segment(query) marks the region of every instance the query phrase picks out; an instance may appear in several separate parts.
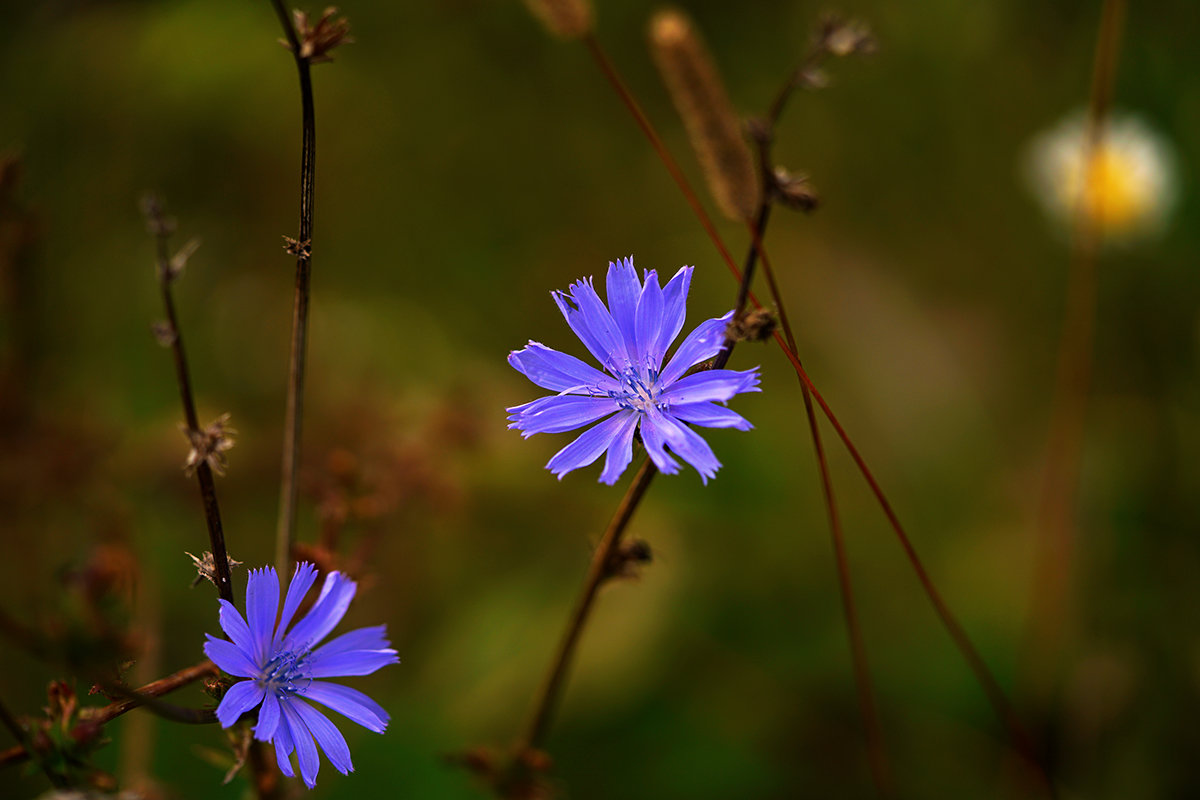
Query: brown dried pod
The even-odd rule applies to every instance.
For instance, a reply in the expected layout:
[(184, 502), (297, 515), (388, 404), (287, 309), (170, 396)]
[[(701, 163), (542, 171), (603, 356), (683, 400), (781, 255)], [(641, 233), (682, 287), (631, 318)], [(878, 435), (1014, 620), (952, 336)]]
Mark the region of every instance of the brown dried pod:
[(741, 127), (713, 62), (690, 20), (679, 11), (668, 9), (657, 13), (651, 20), (650, 37), (652, 54), (689, 136), (717, 206), (727, 217), (740, 221), (752, 220), (758, 202), (758, 189), (751, 152), (742, 136)]
[(525, 4), (530, 11), (546, 28), (554, 36), (568, 40), (578, 39), (590, 33), (593, 26), (593, 12), (589, 0), (525, 0)]

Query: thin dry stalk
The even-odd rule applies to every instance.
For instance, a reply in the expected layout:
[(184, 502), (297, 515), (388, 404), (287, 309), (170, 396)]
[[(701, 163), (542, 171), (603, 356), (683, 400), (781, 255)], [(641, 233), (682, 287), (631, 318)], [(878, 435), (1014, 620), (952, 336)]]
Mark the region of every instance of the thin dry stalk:
[[(181, 330), (179, 326), (171, 288), (192, 248), (187, 247), (173, 259), (169, 256), (168, 241), (173, 225), (164, 215), (161, 203), (153, 195), (143, 199), (143, 209), (150, 231), (155, 238), (157, 267), (161, 295), (166, 317), (165, 323), (158, 331), (160, 339), (171, 348), (179, 391), (185, 419), (186, 433), (196, 453), (207, 440), (207, 431), (201, 429), (196, 410)], [(214, 582), (222, 599), (233, 603), (233, 594), (230, 570), (210, 458), (200, 457), (194, 465), (198, 485), (200, 490), (214, 563)]]
[(743, 138), (738, 118), (732, 107), (715, 65), (695, 28), (686, 16), (676, 10), (666, 10), (654, 15), (650, 29), (651, 52), (683, 122), (717, 206), (730, 219), (749, 223), (755, 216), (759, 191), (750, 150)]
[[(812, 382), (793, 349), (777, 330), (772, 336), (792, 366), (802, 384), (806, 387), (834, 428), (884, 512), (923, 588), (955, 645), (967, 661), (998, 716), (1004, 723), (1015, 749), (1031, 762), (1049, 785), (1049, 780), (1020, 721), (991, 672), (941, 598), (875, 477), (832, 410)], [(733, 276), (740, 282), (742, 275), (711, 219), (698, 200), (696, 194), (595, 37), (586, 35), (583, 40), (598, 67), (608, 80), (676, 183)], [(756, 308), (762, 307), (751, 291), (749, 298)], [(768, 262), (764, 258), (764, 273)]]
[(289, 356), (289, 372), (282, 453), (281, 482), (275, 558), (277, 572), (281, 575), (291, 574), (292, 550), (295, 538), (295, 515), (299, 488), (298, 476), (303, 420), (303, 404), (310, 295), (311, 261), (315, 192), (315, 116), (311, 74), (311, 61), (281, 0), (272, 0), (298, 71), (302, 107), (301, 135), (300, 226), (298, 238), (289, 249), (296, 257), (292, 328)]
[[(1087, 402), (1092, 373), (1097, 291), (1096, 263), (1101, 235), (1100, 221), (1087, 211), (1087, 191), (1081, 191), (1075, 211), (1064, 320), (1059, 347), (1046, 458), (1037, 523), (1035, 572), (1024, 646), (1024, 681), (1034, 703), (1044, 703), (1054, 684), (1055, 655), (1060, 652), (1070, 599), (1078, 512), (1078, 494)], [(1102, 10), (1092, 74), (1083, 164), (1089, 164), (1103, 137), (1112, 100), (1125, 11), (1125, 0), (1106, 0)]]

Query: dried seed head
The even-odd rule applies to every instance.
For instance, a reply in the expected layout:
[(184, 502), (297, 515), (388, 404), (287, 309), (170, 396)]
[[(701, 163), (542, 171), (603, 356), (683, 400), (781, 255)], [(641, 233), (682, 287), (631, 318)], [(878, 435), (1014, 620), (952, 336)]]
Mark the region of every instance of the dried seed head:
[(657, 12), (651, 22), (650, 35), (652, 54), (686, 129), (717, 205), (726, 217), (742, 221), (753, 218), (758, 198), (758, 190), (751, 152), (741, 134), (741, 129), (715, 66), (698, 34), (687, 17), (674, 9)]
[(307, 258), (311, 257), (311, 240), (300, 241), (286, 235), (282, 237), (285, 242), (284, 247), (285, 251), (292, 255), (299, 257)]
[[(353, 43), (355, 39), (349, 34), (350, 26), (348, 21), (345, 17), (334, 19), (339, 9), (331, 6), (326, 8), (315, 24), (310, 25), (307, 13), (299, 10), (294, 11), (294, 25), (300, 46), (299, 56), (311, 64), (332, 61), (329, 52), (342, 44)], [(285, 40), (280, 42), (290, 50), (290, 46)]]
[(525, 4), (532, 14), (545, 26), (549, 33), (561, 39), (570, 40), (581, 38), (591, 32), (593, 25), (593, 14), (590, 0), (525, 0)]
[[(184, 551), (192, 560), (197, 573), (191, 584), (192, 589), (203, 580), (207, 580), (215, 586), (217, 585), (215, 560), (213, 554), (209, 551), (204, 551), (200, 558), (188, 552)], [(227, 555), (226, 559), (230, 572), (235, 567), (243, 565), (242, 561), (238, 561)]]
[(777, 323), (776, 315), (772, 311), (765, 309), (757, 309), (742, 312), (729, 323), (726, 333), (727, 337), (734, 342), (743, 341), (765, 341), (774, 333)]
[(779, 166), (774, 169), (772, 176), (772, 193), (774, 198), (783, 205), (791, 209), (810, 213), (816, 209), (819, 204), (819, 197), (816, 191), (812, 186), (807, 175), (800, 174), (792, 175), (783, 167)]
[(158, 321), (152, 324), (152, 332), (159, 344), (164, 347), (170, 347), (175, 343), (177, 336), (175, 329), (166, 321)]
[(832, 15), (826, 17), (821, 23), (818, 34), (819, 44), (824, 51), (834, 56), (843, 57), (855, 54), (870, 54), (875, 52), (877, 46), (875, 38), (866, 24), (859, 21), (848, 21)]
[(201, 431), (188, 430), (185, 426), (180, 425), (192, 446), (185, 461), (184, 470), (189, 477), (201, 463), (207, 463), (210, 469), (218, 475), (224, 475), (227, 462), (224, 452), (232, 448), (237, 431), (228, 426), (230, 415), (225, 413)]
[(181, 275), (185, 268), (189, 259), (199, 247), (201, 242), (199, 238), (193, 238), (186, 243), (171, 259), (167, 268), (166, 277), (168, 281), (172, 281)]
[(147, 193), (141, 198), (140, 207), (146, 222), (148, 232), (154, 237), (165, 237), (173, 233), (176, 227), (176, 222), (173, 218), (166, 216), (161, 199), (153, 193)]

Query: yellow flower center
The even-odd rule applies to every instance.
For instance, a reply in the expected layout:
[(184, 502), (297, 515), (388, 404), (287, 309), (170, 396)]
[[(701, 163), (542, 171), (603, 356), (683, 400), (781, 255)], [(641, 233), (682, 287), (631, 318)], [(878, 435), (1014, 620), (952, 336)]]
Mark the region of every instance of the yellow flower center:
[(1129, 154), (1106, 143), (1099, 143), (1085, 166), (1081, 159), (1068, 170), (1063, 184), (1064, 199), (1073, 207), (1077, 203), (1082, 203), (1082, 212), (1088, 216), (1093, 224), (1116, 231), (1127, 229), (1137, 224), (1150, 209), (1152, 202), (1149, 186)]

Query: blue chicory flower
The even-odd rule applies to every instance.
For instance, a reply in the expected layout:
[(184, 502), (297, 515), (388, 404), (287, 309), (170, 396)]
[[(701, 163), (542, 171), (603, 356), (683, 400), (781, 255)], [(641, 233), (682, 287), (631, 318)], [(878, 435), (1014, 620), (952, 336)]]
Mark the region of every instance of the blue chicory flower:
[(650, 458), (660, 471), (671, 475), (681, 468), (667, 449), (696, 468), (705, 483), (721, 466), (707, 442), (684, 422), (706, 427), (753, 428), (747, 420), (722, 405), (739, 392), (759, 391), (757, 368), (744, 371), (717, 369), (686, 374), (692, 367), (718, 354), (724, 346), (725, 332), (734, 312), (703, 322), (684, 339), (667, 365), (662, 366), (666, 351), (682, 329), (693, 267), (682, 267), (663, 288), (654, 269), (640, 282), (631, 257), (609, 265), (607, 280), (608, 307), (601, 301), (589, 277), (572, 284), (569, 293), (551, 293), (572, 330), (607, 371), (607, 375), (576, 358), (534, 341), (507, 356), (510, 364), (533, 382), (558, 394), (508, 409), (510, 426), (524, 435), (565, 432), (603, 419), (553, 456), (546, 467), (558, 476), (588, 465), (608, 452), (600, 482), (613, 485), (631, 462), (634, 433), (638, 428)]
[(303, 618), (291, 625), (302, 600), (317, 579), (316, 567), (306, 562), (298, 565), (279, 612), (280, 585), (275, 570), (269, 567), (250, 571), (247, 586), (245, 619), (230, 602), (222, 600), (219, 621), (229, 640), (208, 636), (203, 651), (227, 674), (248, 679), (236, 683), (227, 691), (216, 711), (221, 727), (229, 727), (244, 714), (261, 705), (253, 734), (260, 741), (274, 743), (278, 764), (285, 776), (294, 777), (290, 754), (296, 752), (303, 782), (312, 789), (319, 767), (318, 746), (337, 770), (345, 775), (353, 770), (349, 749), (339, 729), (308, 701), (320, 704), (377, 733), (385, 731), (390, 715), (377, 703), (359, 690), (320, 679), (333, 677), (369, 674), (400, 659), (385, 637), (385, 626), (359, 628), (317, 647), (344, 616), (355, 593), (356, 583), (337, 571), (327, 574), (316, 602)]

